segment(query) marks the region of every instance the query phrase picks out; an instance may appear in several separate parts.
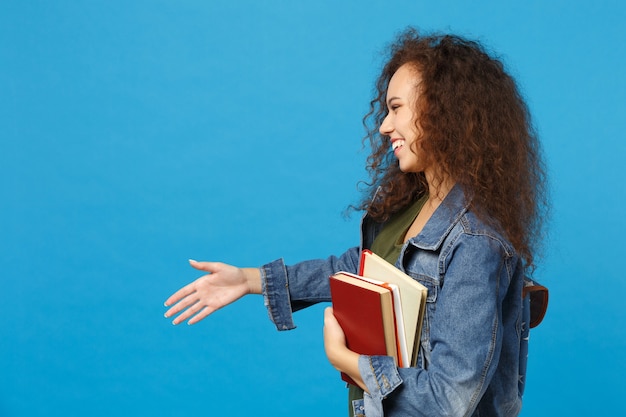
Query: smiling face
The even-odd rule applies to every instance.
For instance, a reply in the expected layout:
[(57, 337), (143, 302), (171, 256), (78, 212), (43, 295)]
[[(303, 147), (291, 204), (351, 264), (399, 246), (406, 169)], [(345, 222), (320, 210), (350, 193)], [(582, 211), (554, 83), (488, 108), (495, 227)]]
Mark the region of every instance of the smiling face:
[(398, 69), (389, 81), (386, 99), (388, 113), (379, 129), (380, 134), (390, 137), (390, 144), (399, 163), (400, 169), (404, 172), (423, 172), (427, 169), (426, 160), (420, 142), (420, 133), (419, 125), (416, 121), (417, 110), (416, 105), (419, 93), (419, 86), (421, 78), (416, 70), (406, 63)]

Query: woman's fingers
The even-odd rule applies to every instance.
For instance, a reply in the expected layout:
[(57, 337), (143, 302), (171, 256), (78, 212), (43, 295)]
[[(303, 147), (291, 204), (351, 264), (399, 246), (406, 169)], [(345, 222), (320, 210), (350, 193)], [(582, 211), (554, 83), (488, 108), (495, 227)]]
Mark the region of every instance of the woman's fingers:
[(335, 316), (334, 315), (333, 308), (331, 307), (326, 307), (324, 311), (324, 325), (333, 329), (337, 328), (338, 327), (340, 328), (339, 324)]
[(202, 320), (212, 313), (215, 310), (212, 310), (206, 306), (205, 306), (199, 310), (199, 312), (189, 319), (188, 322), (189, 325), (192, 325)]
[(196, 291), (194, 286), (195, 282), (187, 285), (183, 287), (170, 296), (165, 302), (164, 306), (170, 306), (177, 303), (181, 300)]
[(189, 325), (194, 324), (200, 321), (221, 307), (218, 305), (214, 305), (203, 299), (197, 296), (197, 293), (194, 293), (179, 302), (166, 312), (165, 317), (169, 318), (181, 312), (183, 312), (172, 321), (176, 325), (187, 320)]
[[(176, 301), (174, 303), (169, 310), (165, 313), (165, 317), (168, 318), (177, 314), (183, 310), (195, 304), (199, 300), (197, 296), (195, 291), (192, 292)], [(173, 295), (168, 301), (174, 297)]]
[[(174, 319), (172, 323), (175, 325), (177, 325), (189, 319), (196, 314), (201, 311), (204, 307), (201, 302), (196, 302), (190, 306)], [(189, 324), (192, 324), (190, 320)], [(199, 319), (195, 321), (197, 322), (199, 320)]]
[(332, 307), (327, 307), (324, 311), (324, 329), (323, 329), (325, 344), (334, 344), (336, 343), (345, 346), (345, 335), (339, 323), (333, 313)]
[(324, 319), (334, 319), (334, 312), (333, 307), (326, 307), (324, 310)]
[[(203, 278), (207, 276), (203, 276), (195, 281), (183, 287), (170, 296), (165, 302), (165, 306), (170, 306), (179, 302), (180, 300), (197, 291), (197, 288)], [(200, 262), (190, 259), (189, 262), (191, 266), (199, 270), (212, 273), (216, 271), (216, 263), (210, 262)]]
[(191, 259), (189, 259), (189, 264), (194, 268), (203, 271), (211, 273), (217, 272), (219, 268), (219, 263), (215, 262), (201, 262)]
[(190, 266), (209, 273), (201, 277), (177, 291), (166, 300), (165, 306), (170, 307), (165, 314), (166, 319), (180, 313), (173, 321), (175, 325), (187, 320), (192, 324), (196, 323), (215, 311), (235, 301), (251, 291), (246, 275), (242, 269), (229, 265), (217, 262), (200, 262), (193, 260), (189, 260)]
[[(196, 291), (196, 287), (198, 282), (201, 278), (183, 287), (170, 296), (164, 303), (165, 306), (170, 306), (178, 302), (185, 297), (192, 293)], [(216, 268), (214, 267), (215, 263), (209, 262), (200, 262), (190, 259), (189, 262), (191, 266), (199, 270), (205, 271), (210, 273), (214, 272)]]

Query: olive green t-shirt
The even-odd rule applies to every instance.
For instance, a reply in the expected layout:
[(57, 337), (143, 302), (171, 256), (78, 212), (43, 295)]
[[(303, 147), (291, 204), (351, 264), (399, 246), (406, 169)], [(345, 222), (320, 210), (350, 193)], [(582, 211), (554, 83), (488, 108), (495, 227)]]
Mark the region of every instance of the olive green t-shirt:
[[(425, 195), (392, 217), (377, 236), (372, 244), (370, 250), (380, 256), (392, 265), (396, 263), (404, 243), (404, 239), (407, 232), (421, 210), (429, 196)], [(354, 417), (352, 402), (363, 398), (363, 391), (360, 387), (349, 384), (348, 387), (348, 394), (349, 416)]]
[(377, 236), (372, 244), (370, 250), (393, 265), (395, 264), (399, 256), (404, 243), (405, 236), (408, 230), (420, 212), (428, 197), (425, 195), (397, 214), (390, 219)]

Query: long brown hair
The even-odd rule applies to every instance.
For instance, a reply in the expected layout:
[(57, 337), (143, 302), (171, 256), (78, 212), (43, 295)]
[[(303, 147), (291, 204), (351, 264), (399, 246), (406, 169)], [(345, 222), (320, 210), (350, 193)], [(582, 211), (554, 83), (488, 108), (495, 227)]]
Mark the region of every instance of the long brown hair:
[(483, 220), (500, 229), (507, 237), (525, 262), (526, 267), (533, 268), (535, 247), (540, 239), (542, 221), (547, 208), (544, 167), (536, 133), (532, 125), (528, 109), (512, 77), (508, 75), (500, 61), (490, 56), (479, 43), (451, 35), (421, 35), (416, 29), (410, 28), (400, 34), (390, 48), (390, 57), (376, 82), (376, 95), (370, 103), (370, 111), (363, 119), (369, 135), (363, 140), (370, 143), (371, 153), (366, 162), (371, 178), (366, 195), (360, 207), (377, 220), (383, 221), (429, 191), (423, 173), (402, 173), (390, 149), (389, 139), (377, 131), (387, 113), (386, 92), (391, 77), (404, 64), (410, 65), (419, 72), (422, 80), (415, 105), (419, 119), (416, 123), (424, 152), (432, 163), (437, 165), (442, 176), (448, 176), (463, 188), (472, 210)]

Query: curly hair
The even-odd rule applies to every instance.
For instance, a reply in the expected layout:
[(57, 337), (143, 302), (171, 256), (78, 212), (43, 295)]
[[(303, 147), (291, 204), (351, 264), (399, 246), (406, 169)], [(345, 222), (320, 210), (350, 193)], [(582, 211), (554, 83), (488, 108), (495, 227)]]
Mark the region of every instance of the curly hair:
[(370, 103), (370, 110), (362, 120), (369, 134), (363, 139), (372, 148), (366, 164), (371, 180), (360, 208), (379, 221), (383, 221), (429, 191), (424, 173), (402, 173), (390, 149), (389, 138), (380, 134), (378, 128), (387, 114), (386, 93), (390, 79), (401, 66), (409, 64), (422, 78), (414, 105), (419, 119), (414, 121), (421, 140), (421, 145), (430, 162), (437, 165), (441, 178), (448, 177), (462, 187), (470, 204), (470, 209), (484, 221), (496, 227), (505, 234), (530, 269), (534, 269), (534, 253), (540, 239), (542, 220), (547, 208), (545, 181), (546, 176), (536, 132), (532, 125), (529, 111), (512, 77), (508, 75), (500, 61), (490, 56), (480, 44), (457, 36), (436, 34), (423, 36), (416, 29), (408, 28), (390, 46), (390, 56), (377, 80), (375, 96)]

